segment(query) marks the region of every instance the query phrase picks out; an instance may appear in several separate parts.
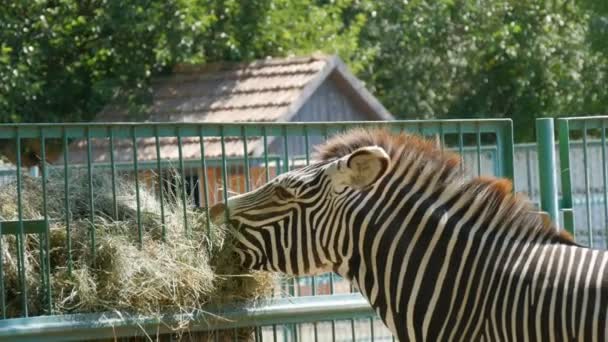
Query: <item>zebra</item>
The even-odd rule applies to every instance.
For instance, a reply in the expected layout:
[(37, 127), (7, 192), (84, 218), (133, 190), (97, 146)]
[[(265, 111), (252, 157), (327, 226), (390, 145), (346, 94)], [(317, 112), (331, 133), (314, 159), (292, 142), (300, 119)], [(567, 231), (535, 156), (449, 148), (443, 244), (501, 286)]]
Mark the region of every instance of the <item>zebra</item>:
[(331, 271), (336, 272), (356, 286), (388, 328), (401, 341), (608, 341), (608, 252), (578, 246), (572, 237), (538, 212), (522, 194), (513, 193), (510, 180), (489, 177), (468, 178), (462, 170), (460, 156), (438, 149), (435, 143), (418, 136), (381, 129), (354, 129), (331, 139), (318, 148), (318, 161), (308, 166), (282, 174), (258, 189), (232, 197), (226, 203), (213, 206), (210, 213), (216, 221), (227, 220), (237, 239), (235, 251), (246, 268), (298, 275), (308, 275)]

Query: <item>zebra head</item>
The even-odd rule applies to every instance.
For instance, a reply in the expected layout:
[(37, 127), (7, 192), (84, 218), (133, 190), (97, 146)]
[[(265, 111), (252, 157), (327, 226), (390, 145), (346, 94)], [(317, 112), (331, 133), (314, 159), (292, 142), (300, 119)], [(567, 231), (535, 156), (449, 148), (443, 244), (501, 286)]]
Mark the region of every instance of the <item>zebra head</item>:
[(243, 266), (253, 269), (277, 271), (292, 275), (312, 274), (332, 270), (338, 267), (340, 261), (331, 245), (346, 220), (335, 219), (343, 210), (345, 199), (369, 190), (386, 172), (390, 165), (390, 158), (383, 148), (376, 146), (365, 146), (341, 157), (317, 162), (308, 166), (282, 174), (256, 190), (231, 197), (226, 204), (217, 204), (211, 208), (211, 215), (216, 222), (226, 218), (237, 239), (235, 248)]

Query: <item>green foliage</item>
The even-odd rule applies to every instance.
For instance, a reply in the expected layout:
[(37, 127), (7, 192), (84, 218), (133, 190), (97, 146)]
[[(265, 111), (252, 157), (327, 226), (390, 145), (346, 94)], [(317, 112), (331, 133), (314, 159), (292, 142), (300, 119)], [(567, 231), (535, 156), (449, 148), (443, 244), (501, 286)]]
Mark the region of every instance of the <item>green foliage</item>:
[(608, 1), (586, 0), (582, 0), (578, 3), (582, 8), (590, 11), (589, 37), (594, 49), (608, 55)]
[(120, 1), (88, 0), (37, 1), (15, 0), (0, 11), (0, 122), (36, 122), (89, 120), (111, 99), (125, 102), (134, 114), (145, 108), (150, 78), (163, 73), (179, 62), (201, 63), (222, 60), (244, 60), (276, 55), (309, 53), (318, 49), (343, 55), (347, 59), (356, 50), (357, 38), (364, 21), (358, 18), (347, 25), (340, 20), (341, 13), (352, 1), (345, 0), (324, 4), (312, 0), (295, 2), (283, 0), (240, 1), (234, 0), (135, 0)]
[(93, 0), (30, 1), (15, 0), (4, 5), (0, 13), (0, 122), (78, 121), (91, 119), (108, 101), (124, 101), (135, 115), (145, 108), (151, 78), (169, 71), (177, 62), (204, 63), (219, 61), (240, 61), (273, 56), (302, 55), (317, 51), (339, 54), (380, 98), (390, 111), (403, 118), (510, 117), (516, 122), (516, 138), (529, 141), (533, 135), (533, 118), (540, 116), (572, 115), (604, 112), (608, 104), (608, 9), (603, 1), (584, 0), (579, 3), (511, 0), (398, 0), (383, 1), (361, 0), (129, 0), (121, 1)]
[(54, 2), (17, 0), (5, 5), (0, 13), (0, 40), (2, 44), (0, 63), (0, 121), (5, 122), (74, 121), (90, 119), (119, 88), (124, 90), (124, 98), (130, 102), (146, 92), (146, 81), (152, 73), (170, 65), (184, 48), (184, 44), (176, 38), (189, 28), (180, 11), (184, 4), (179, 1), (134, 0), (130, 1), (85, 1), (67, 0)]
[(533, 139), (534, 117), (584, 114), (605, 110), (608, 99), (604, 85), (608, 80), (606, 58), (590, 49), (588, 35), (590, 15), (585, 11), (565, 6), (546, 6), (546, 1), (488, 0), (475, 1), (467, 0), (445, 1), (407, 1), (378, 4), (372, 9), (378, 13), (366, 26), (364, 43), (373, 45), (378, 52), (374, 61), (363, 75), (375, 86), (376, 92), (392, 112), (403, 117), (431, 117), (450, 118), (473, 117), (510, 117), (514, 119), (516, 136), (520, 141)]

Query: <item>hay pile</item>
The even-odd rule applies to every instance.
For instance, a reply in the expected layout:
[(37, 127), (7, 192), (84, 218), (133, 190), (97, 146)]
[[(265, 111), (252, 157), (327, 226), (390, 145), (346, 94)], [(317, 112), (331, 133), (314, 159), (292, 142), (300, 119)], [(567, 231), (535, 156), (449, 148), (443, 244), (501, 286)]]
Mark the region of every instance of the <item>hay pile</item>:
[[(68, 272), (67, 236), (63, 173), (51, 170), (47, 183), (48, 213), (50, 220), (50, 250), (51, 292), (54, 314), (86, 312), (118, 311), (132, 314), (155, 315), (170, 313), (191, 313), (203, 308), (207, 304), (252, 300), (269, 295), (274, 279), (267, 273), (251, 273), (237, 265), (231, 247), (231, 236), (220, 227), (207, 227), (204, 213), (189, 207), (187, 212), (190, 235), (186, 237), (183, 219), (183, 209), (179, 200), (169, 197), (165, 204), (165, 241), (163, 239), (159, 200), (142, 185), (140, 189), (141, 216), (144, 230), (142, 244), (140, 249), (134, 182), (125, 178), (117, 179), (117, 214), (115, 218), (110, 175), (96, 173), (93, 179), (94, 222), (90, 221), (88, 179), (85, 174), (71, 173), (69, 177), (70, 234), (72, 249), (72, 273)], [(37, 235), (27, 235), (25, 243), (29, 315), (45, 314), (45, 293), (41, 279), (40, 246)], [(7, 304), (7, 316), (13, 317), (22, 315), (17, 270), (16, 236), (5, 235), (2, 239), (2, 256)], [(39, 219), (43, 217), (43, 206), (41, 178), (23, 177), (23, 219)], [(17, 220), (17, 183), (0, 185), (0, 220)], [(96, 254), (91, 253), (91, 237), (92, 222), (96, 236)]]

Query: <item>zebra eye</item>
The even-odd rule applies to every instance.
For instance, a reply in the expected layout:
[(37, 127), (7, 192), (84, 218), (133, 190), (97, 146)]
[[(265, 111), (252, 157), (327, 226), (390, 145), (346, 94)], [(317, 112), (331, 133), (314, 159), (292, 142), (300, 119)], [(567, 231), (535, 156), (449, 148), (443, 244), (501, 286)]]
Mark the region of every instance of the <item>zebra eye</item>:
[(275, 192), (278, 198), (282, 200), (285, 200), (292, 199), (294, 196), (291, 192), (287, 190), (282, 186), (277, 186)]

